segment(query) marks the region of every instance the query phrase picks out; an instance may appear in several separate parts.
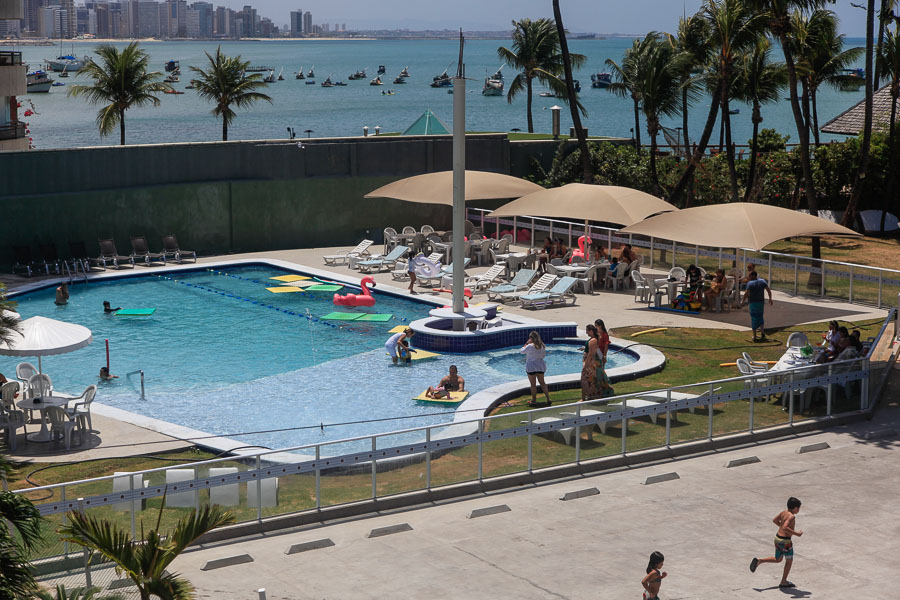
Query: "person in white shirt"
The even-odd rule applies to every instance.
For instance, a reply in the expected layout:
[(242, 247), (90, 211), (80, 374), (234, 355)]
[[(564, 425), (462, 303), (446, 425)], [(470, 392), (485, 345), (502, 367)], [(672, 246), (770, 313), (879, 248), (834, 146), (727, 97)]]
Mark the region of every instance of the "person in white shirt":
[(547, 400), (548, 407), (552, 403), (547, 385), (544, 378), (546, 370), (546, 364), (544, 359), (546, 354), (546, 347), (537, 331), (532, 331), (529, 335), (529, 341), (519, 352), (526, 355), (525, 369), (530, 383), (532, 400), (529, 405), (536, 405), (536, 385), (538, 381)]

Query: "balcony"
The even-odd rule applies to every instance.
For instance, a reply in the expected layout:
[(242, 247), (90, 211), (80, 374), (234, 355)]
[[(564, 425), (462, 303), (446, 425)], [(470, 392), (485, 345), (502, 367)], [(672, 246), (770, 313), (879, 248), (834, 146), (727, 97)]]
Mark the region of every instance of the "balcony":
[(5, 140), (11, 140), (13, 139), (24, 138), (26, 134), (26, 130), (25, 123), (18, 122), (16, 123), (8, 123), (0, 126), (0, 141)]
[(22, 65), (22, 52), (0, 51), (0, 67), (5, 66), (13, 66)]

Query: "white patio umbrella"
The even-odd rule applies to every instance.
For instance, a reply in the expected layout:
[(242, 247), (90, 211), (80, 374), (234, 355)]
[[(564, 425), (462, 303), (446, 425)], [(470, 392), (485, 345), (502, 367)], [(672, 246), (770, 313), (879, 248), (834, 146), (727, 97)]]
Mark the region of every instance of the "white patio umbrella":
[(81, 325), (56, 320), (40, 316), (35, 316), (20, 322), (20, 331), (12, 334), (13, 340), (9, 343), (0, 343), (0, 355), (30, 357), (38, 356), (39, 366), (39, 372), (42, 372), (41, 357), (46, 356), (64, 354), (84, 347), (92, 342), (92, 334), (89, 329)]

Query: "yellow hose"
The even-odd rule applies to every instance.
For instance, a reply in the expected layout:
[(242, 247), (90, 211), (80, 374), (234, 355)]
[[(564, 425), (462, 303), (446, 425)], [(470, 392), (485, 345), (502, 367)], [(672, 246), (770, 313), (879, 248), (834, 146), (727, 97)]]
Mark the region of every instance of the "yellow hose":
[(629, 337), (635, 337), (646, 334), (667, 330), (669, 328), (663, 327), (659, 328), (656, 328), (642, 331), (634, 333)]

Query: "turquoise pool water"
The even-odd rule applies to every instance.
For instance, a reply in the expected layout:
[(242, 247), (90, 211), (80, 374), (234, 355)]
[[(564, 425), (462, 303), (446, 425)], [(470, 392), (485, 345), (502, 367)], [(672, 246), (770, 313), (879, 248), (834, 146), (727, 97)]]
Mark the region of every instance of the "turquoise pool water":
[[(85, 325), (93, 331), (94, 341), (89, 347), (69, 354), (43, 358), (43, 367), (59, 390), (79, 394), (87, 385), (98, 383), (99, 368), (105, 364), (105, 340), (109, 339), (111, 372), (121, 377), (109, 383), (99, 383), (98, 402), (252, 444), (275, 448), (300, 445), (452, 421), (452, 413), (444, 407), (418, 404), (411, 399), (446, 374), (450, 364), (456, 364), (470, 391), (476, 392), (497, 384), (524, 378), (524, 359), (515, 348), (470, 355), (444, 355), (406, 367), (393, 366), (382, 349), (391, 328), (425, 316), (432, 306), (376, 291), (377, 304), (371, 308), (333, 307), (333, 292), (271, 293), (265, 288), (281, 284), (269, 278), (287, 273), (272, 266), (249, 266), (222, 270), (225, 274), (201, 270), (163, 277), (153, 274), (71, 286), (69, 305), (56, 307), (52, 288), (15, 297), (22, 318), (40, 315)], [(548, 375), (580, 371), (580, 348), (556, 345), (548, 351)], [(392, 314), (387, 322), (326, 322), (319, 318), (332, 311)], [(157, 308), (150, 317), (126, 317), (103, 314), (102, 301), (125, 308)], [(11, 378), (20, 359), (0, 356), (0, 372)], [(632, 356), (614, 354), (612, 367), (634, 362)], [(140, 397), (140, 369), (145, 372), (145, 400)], [(352, 287), (338, 293), (356, 293)]]

